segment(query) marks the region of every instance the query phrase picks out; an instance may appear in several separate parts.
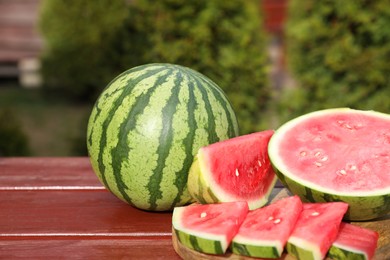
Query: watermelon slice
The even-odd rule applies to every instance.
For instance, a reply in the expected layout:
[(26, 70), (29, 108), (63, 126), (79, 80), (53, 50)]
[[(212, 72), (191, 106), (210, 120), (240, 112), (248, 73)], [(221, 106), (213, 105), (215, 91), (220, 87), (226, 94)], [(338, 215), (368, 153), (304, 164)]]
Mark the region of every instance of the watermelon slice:
[(279, 178), (282, 182), (292, 193), (300, 196), (303, 201), (310, 202), (319, 202), (342, 201), (349, 204), (349, 209), (344, 218), (351, 220), (368, 220), (384, 216), (390, 211), (390, 115), (372, 111), (363, 111), (344, 108), (317, 111), (301, 116), (286, 123), (276, 130), (269, 143), (269, 156)]
[(202, 205), (198, 204), (194, 204), (189, 206), (175, 207), (173, 212), (172, 221), (173, 228), (179, 241), (185, 246), (200, 252), (210, 254), (224, 254), (226, 251), (232, 239), (236, 234), (240, 226), (244, 220), (249, 210), (247, 202), (229, 202), (231, 203), (211, 204)]
[(336, 239), (341, 221), (348, 208), (348, 204), (341, 202), (332, 202), (330, 203), (305, 203), (294, 229), (289, 238), (286, 247), (289, 254), (293, 255), (299, 259), (303, 259), (308, 260), (312, 259), (317, 260), (324, 258), (332, 244)]
[(339, 232), (337, 237), (329, 251), (328, 255), (331, 259), (360, 260), (368, 260), (373, 259), (377, 245), (379, 235), (377, 232), (354, 225), (346, 223), (341, 223)]
[(233, 138), (219, 142), (200, 148), (190, 169), (188, 180), (188, 189), (192, 197), (201, 204), (210, 203), (240, 201), (247, 201), (250, 209), (255, 209), (264, 205), (268, 202), (268, 198), (275, 184), (277, 178), (271, 166), (267, 152), (268, 143), (273, 133), (272, 129)]
[(302, 202), (298, 196), (294, 196), (285, 198), (265, 207), (254, 210), (248, 213), (237, 234), (233, 239), (231, 247), (233, 253), (246, 256), (266, 258), (278, 258), (282, 255), (286, 242), (295, 226), (297, 220), (302, 210)]

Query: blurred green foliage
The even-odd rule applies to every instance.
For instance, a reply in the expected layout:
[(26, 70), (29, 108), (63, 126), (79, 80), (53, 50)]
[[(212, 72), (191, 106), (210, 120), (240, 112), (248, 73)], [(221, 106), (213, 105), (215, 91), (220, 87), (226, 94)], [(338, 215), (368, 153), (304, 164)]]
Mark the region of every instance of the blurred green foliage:
[(360, 0), (352, 1), (341, 1), (289, 0), (289, 14), (286, 27), (287, 55), (288, 64), (294, 75), (298, 84), (297, 88), (285, 91), (280, 112), (287, 119), (310, 111), (332, 107), (350, 107), (360, 109), (375, 110), (390, 113), (390, 25), (390, 14), (389, 1), (385, 0), (375, 1)]
[(208, 1), (162, 0), (111, 1), (107, 0), (94, 1), (82, 0), (44, 0), (41, 14), (40, 27), (45, 39), (47, 50), (42, 58), (43, 66), (43, 74), (47, 89), (54, 89), (82, 100), (93, 100), (109, 81), (121, 72), (137, 65), (155, 62), (165, 62), (178, 64), (190, 67), (208, 76), (226, 92), (238, 117), (242, 134), (259, 130), (267, 122), (261, 116), (261, 111), (265, 108), (270, 96), (266, 73), (267, 66), (266, 39), (259, 10), (259, 1), (251, 0), (244, 1), (236, 0), (227, 1), (221, 0)]
[[(66, 96), (84, 101), (94, 99), (101, 90), (115, 75), (123, 70), (122, 60), (129, 60), (122, 57), (126, 54), (121, 52), (129, 39), (120, 37), (125, 29), (126, 22), (129, 16), (129, 10), (125, 1), (119, 1), (101, 0), (97, 1), (81, 0), (44, 0), (41, 4), (39, 26), (45, 41), (45, 51), (42, 56), (42, 72), (46, 91), (59, 93)], [(125, 35), (131, 35), (131, 31), (127, 31)], [(134, 55), (130, 52), (128, 56)]]
[(0, 156), (26, 156), (30, 154), (30, 151), (27, 137), (23, 131), (22, 126), (15, 115), (10, 108), (2, 108), (0, 111)]
[(262, 119), (260, 111), (264, 110), (271, 94), (266, 75), (267, 56), (265, 47), (266, 39), (262, 26), (261, 12), (259, 14), (259, 1), (243, 1), (235, 0), (231, 1), (219, 0), (210, 1), (206, 0), (195, 1), (175, 0), (154, 1), (150, 0), (137, 0), (137, 6), (144, 15), (138, 23), (142, 31), (150, 32), (149, 37), (152, 48), (146, 52), (148, 61), (161, 61), (180, 64), (190, 67), (208, 76), (224, 90), (236, 112), (239, 122), (241, 134), (255, 131), (261, 128)]

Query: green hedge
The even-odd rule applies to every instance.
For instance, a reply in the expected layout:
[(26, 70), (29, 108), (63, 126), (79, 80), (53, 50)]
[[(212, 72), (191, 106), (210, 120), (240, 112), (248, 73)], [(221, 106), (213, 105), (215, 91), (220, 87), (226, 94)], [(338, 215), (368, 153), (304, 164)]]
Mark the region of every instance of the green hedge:
[[(118, 0), (114, 1), (108, 0), (91, 1), (87, 0), (43, 0), (41, 6), (39, 24), (41, 32), (45, 42), (45, 50), (41, 58), (42, 62), (42, 72), (44, 80), (44, 88), (49, 92), (56, 92), (69, 97), (84, 100), (93, 100), (105, 85), (112, 79), (113, 75), (120, 73), (124, 70), (123, 60), (129, 61), (123, 58), (125, 54), (123, 49), (127, 48), (129, 39), (125, 38), (131, 35), (131, 31), (126, 32), (126, 37), (122, 38), (128, 24), (127, 20), (131, 17), (129, 8), (125, 1)], [(127, 56), (133, 55), (130, 51)]]
[(0, 111), (0, 156), (25, 156), (30, 155), (30, 151), (28, 143), (28, 139), (22, 129), (21, 125), (16, 116), (11, 109), (7, 108), (2, 108)]
[[(47, 86), (83, 99), (94, 99), (110, 80), (120, 72), (136, 65), (154, 62), (166, 62), (179, 64), (190, 67), (208, 76), (224, 89), (237, 113), (242, 134), (258, 130), (268, 121), (260, 115), (270, 96), (266, 75), (267, 56), (265, 48), (265, 41), (258, 1), (250, 0), (245, 1), (205, 0), (192, 1), (180, 0), (160, 0), (113, 1), (105, 0), (99, 1), (77, 0), (64, 1), (58, 0), (44, 0), (40, 25), (49, 48), (43, 57), (43, 66), (44, 78)], [(127, 6), (125, 2), (132, 3)]]
[(146, 18), (139, 21), (142, 31), (150, 31), (150, 42), (153, 47), (147, 53), (149, 61), (162, 61), (181, 64), (191, 67), (208, 76), (224, 89), (233, 105), (238, 117), (241, 133), (253, 132), (263, 127), (267, 120), (261, 116), (270, 94), (266, 77), (266, 53), (265, 44), (266, 38), (262, 26), (261, 14), (258, 1), (218, 0), (209, 1), (205, 0), (198, 1), (172, 0), (157, 1), (147, 0), (137, 0), (138, 7)]
[(288, 64), (297, 82), (297, 88), (284, 92), (282, 111), (285, 119), (307, 112), (323, 108), (344, 106), (361, 109), (371, 109), (389, 113), (390, 109), (390, 59), (390, 10), (387, 0), (369, 1), (364, 0), (344, 1), (289, 0), (289, 12), (286, 29), (287, 57)]

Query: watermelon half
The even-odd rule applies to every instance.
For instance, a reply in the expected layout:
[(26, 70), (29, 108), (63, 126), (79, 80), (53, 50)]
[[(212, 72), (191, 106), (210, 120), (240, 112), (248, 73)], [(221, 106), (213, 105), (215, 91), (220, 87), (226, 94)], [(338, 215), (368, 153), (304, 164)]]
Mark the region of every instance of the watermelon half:
[(232, 241), (231, 248), (233, 253), (246, 256), (266, 258), (279, 258), (282, 254), (286, 243), (291, 233), (302, 210), (302, 202), (298, 196), (292, 196), (280, 200), (267, 206), (249, 212), (246, 218), (242, 224), (237, 234)]
[(368, 260), (373, 259), (377, 245), (379, 235), (377, 232), (354, 225), (342, 222), (344, 223), (341, 223), (338, 235), (327, 255), (332, 259), (361, 260)]
[(337, 108), (313, 112), (299, 117), (284, 124), (274, 133), (269, 144), (269, 156), (276, 173), (281, 181), (292, 193), (300, 196), (303, 201), (318, 202), (343, 201), (349, 204), (349, 209), (344, 218), (351, 220), (369, 220), (385, 215), (390, 211), (390, 115), (372, 111), (363, 111), (344, 108)]
[(173, 228), (177, 238), (183, 245), (199, 252), (210, 254), (224, 254), (226, 251), (232, 239), (236, 234), (240, 226), (244, 220), (249, 210), (247, 202), (229, 202), (231, 203), (211, 204), (202, 205), (200, 204), (194, 204), (187, 206), (175, 207), (173, 211), (172, 222)]
[(190, 169), (188, 180), (188, 189), (191, 196), (200, 203), (211, 203), (237, 201), (247, 201), (250, 209), (258, 208), (266, 204), (269, 196), (275, 184), (277, 178), (271, 166), (268, 155), (267, 150), (269, 140), (273, 134), (273, 130), (268, 130), (237, 137), (222, 141), (200, 148)]
[(297, 259), (314, 260), (324, 259), (329, 249), (337, 236), (342, 219), (348, 208), (348, 204), (341, 202), (331, 202), (329, 203), (306, 203), (303, 205), (303, 209), (289, 238), (286, 247), (289, 254), (294, 255)]

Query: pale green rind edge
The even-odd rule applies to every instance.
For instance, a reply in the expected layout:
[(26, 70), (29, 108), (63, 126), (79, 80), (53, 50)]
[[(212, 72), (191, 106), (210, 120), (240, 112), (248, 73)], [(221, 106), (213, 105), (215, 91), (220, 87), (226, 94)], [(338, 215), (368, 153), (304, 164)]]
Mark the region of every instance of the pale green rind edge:
[(332, 245), (328, 252), (327, 256), (332, 259), (337, 260), (341, 259), (346, 260), (350, 259), (353, 260), (366, 260), (368, 259), (366, 255), (364, 253), (343, 248), (333, 245)]
[(375, 219), (385, 215), (390, 212), (390, 194), (368, 195), (361, 196), (355, 195), (350, 196), (324, 192), (311, 187), (305, 186), (297, 181), (295, 181), (282, 172), (277, 166), (278, 162), (275, 159), (276, 156), (274, 151), (276, 143), (275, 139), (279, 134), (282, 128), (289, 128), (290, 125), (294, 126), (297, 121), (316, 115), (330, 113), (338, 111), (356, 111), (364, 113), (370, 113), (382, 118), (389, 118), (390, 116), (386, 114), (374, 111), (363, 111), (346, 108), (332, 108), (309, 113), (301, 116), (288, 122), (278, 129), (271, 138), (268, 147), (268, 152), (272, 167), (282, 184), (292, 193), (299, 196), (304, 202), (345, 202), (349, 204), (348, 212), (344, 215), (344, 219), (352, 221), (362, 221)]
[(277, 248), (273, 246), (272, 246), (250, 245), (236, 242), (233, 241), (230, 247), (233, 253), (239, 255), (254, 257), (263, 258), (277, 258), (281, 257), (281, 252), (279, 252)]
[(298, 259), (311, 260), (319, 260), (322, 258), (316, 258), (313, 252), (313, 251), (303, 248), (289, 242), (287, 242), (286, 247), (287, 253), (294, 256)]
[(190, 168), (190, 170), (188, 176), (187, 184), (187, 188), (191, 197), (198, 202), (202, 204), (208, 204), (221, 202), (219, 200), (214, 194), (206, 183), (203, 177), (203, 175), (200, 169), (200, 165), (198, 155), (196, 155)]

